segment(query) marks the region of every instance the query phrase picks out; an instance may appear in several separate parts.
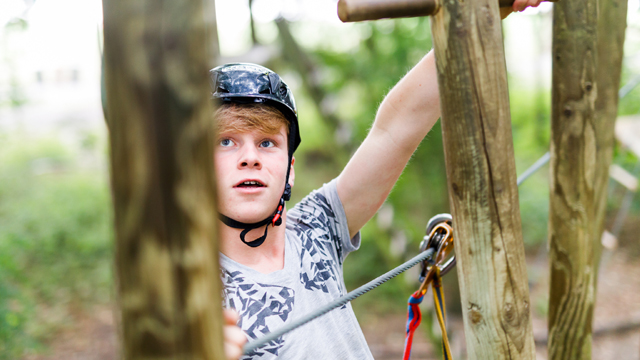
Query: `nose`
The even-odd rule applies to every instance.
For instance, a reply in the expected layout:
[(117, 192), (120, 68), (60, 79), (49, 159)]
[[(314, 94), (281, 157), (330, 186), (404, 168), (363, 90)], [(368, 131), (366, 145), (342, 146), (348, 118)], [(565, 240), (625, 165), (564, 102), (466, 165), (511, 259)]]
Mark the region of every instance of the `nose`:
[(241, 155), (238, 162), (238, 168), (241, 169), (257, 169), (257, 170), (261, 169), (261, 164), (260, 157), (258, 151), (254, 145), (250, 144), (246, 144), (248, 145), (243, 146)]

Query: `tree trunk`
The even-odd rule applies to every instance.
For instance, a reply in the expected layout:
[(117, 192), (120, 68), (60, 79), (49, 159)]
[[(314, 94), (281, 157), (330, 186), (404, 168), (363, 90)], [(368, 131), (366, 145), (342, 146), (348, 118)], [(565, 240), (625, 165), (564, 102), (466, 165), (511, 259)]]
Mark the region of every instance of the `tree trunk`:
[(460, 285), (465, 333), (469, 359), (535, 359), (535, 349), (530, 315), (529, 296), (516, 181), (516, 173), (511, 130), (507, 81), (498, 2), (491, 0), (445, 1), (441, 10), (431, 19), (435, 46), (442, 113), (442, 124), (449, 193), (456, 243), (457, 269)]
[(349, 125), (344, 121), (340, 119), (332, 112), (326, 110), (322, 105), (326, 97), (326, 93), (321, 86), (318, 75), (319, 71), (311, 58), (300, 46), (292, 35), (289, 24), (284, 18), (278, 18), (275, 22), (279, 31), (279, 36), (282, 47), (282, 55), (295, 70), (299, 74), (305, 89), (313, 101), (318, 112), (330, 129), (335, 135), (336, 143), (349, 154), (354, 150), (354, 143), (350, 141), (348, 136), (341, 135), (340, 132), (350, 133)]
[(223, 359), (221, 295), (216, 234), (216, 213), (213, 172), (212, 113), (208, 80), (207, 30), (201, 1), (143, 0), (109, 0), (104, 2), (105, 63), (111, 155), (111, 179), (115, 214), (116, 268), (122, 350), (124, 359)]
[(203, 14), (208, 40), (209, 47), (207, 49), (208, 68), (213, 68), (219, 65), (220, 55), (219, 37), (217, 27), (216, 17), (215, 0), (203, 0)]
[(597, 149), (607, 141), (602, 137), (601, 128), (597, 123), (595, 105), (599, 89), (596, 77), (597, 55), (597, 0), (564, 0), (554, 5), (553, 44), (552, 126), (551, 135), (549, 241), (550, 260), (549, 335), (548, 351), (550, 360), (591, 359), (592, 324), (597, 272), (597, 258), (601, 226), (596, 220), (598, 201), (597, 196), (603, 195), (609, 166), (603, 168), (598, 163), (606, 149)]

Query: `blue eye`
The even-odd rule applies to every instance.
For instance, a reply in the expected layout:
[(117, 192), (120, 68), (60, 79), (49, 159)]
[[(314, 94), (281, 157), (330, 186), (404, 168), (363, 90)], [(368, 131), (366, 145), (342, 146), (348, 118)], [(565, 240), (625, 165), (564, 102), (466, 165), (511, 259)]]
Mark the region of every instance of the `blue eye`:
[(260, 144), (261, 147), (266, 147), (266, 148), (270, 147), (274, 147), (275, 145), (275, 143), (273, 141), (269, 140), (263, 140)]
[(224, 139), (220, 140), (220, 146), (224, 147), (228, 147), (233, 145), (233, 141), (229, 139)]

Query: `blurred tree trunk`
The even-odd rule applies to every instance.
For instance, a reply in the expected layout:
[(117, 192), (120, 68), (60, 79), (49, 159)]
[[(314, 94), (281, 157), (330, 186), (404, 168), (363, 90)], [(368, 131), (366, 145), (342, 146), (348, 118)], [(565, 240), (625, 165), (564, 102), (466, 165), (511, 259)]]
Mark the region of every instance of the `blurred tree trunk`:
[(446, 1), (439, 12), (432, 17), (432, 33), (434, 38), (442, 112), (442, 124), (449, 193), (456, 242), (457, 272), (460, 285), (466, 341), (469, 359), (534, 359), (535, 355), (524, 249), (522, 236), (508, 94), (507, 79), (498, 2), (490, 0), (471, 1)]
[(250, 14), (250, 29), (252, 44), (252, 46), (255, 46), (259, 44), (259, 42), (257, 38), (256, 31), (253, 8), (253, 0), (249, 0), (248, 2)]
[(550, 260), (549, 335), (548, 351), (550, 360), (591, 359), (592, 322), (596, 291), (597, 263), (601, 225), (597, 223), (596, 214), (599, 201), (596, 196), (604, 195), (601, 188), (605, 187), (609, 169), (600, 167), (598, 163), (606, 149), (597, 149), (606, 142), (596, 117), (596, 98), (600, 90), (596, 75), (598, 56), (597, 40), (598, 0), (563, 0), (554, 4), (553, 45), (553, 68), (551, 136), (549, 242)]
[(276, 22), (279, 32), (283, 56), (299, 75), (302, 80), (305, 89), (313, 101), (318, 112), (335, 136), (336, 143), (348, 153), (354, 151), (355, 144), (351, 140), (351, 131), (347, 124), (336, 116), (333, 112), (327, 111), (323, 105), (327, 95), (319, 82), (320, 75), (320, 71), (317, 66), (306, 52), (302, 49), (293, 36), (290, 29), (289, 24), (285, 19), (279, 17)]
[(216, 13), (215, 4), (215, 0), (203, 0), (203, 13), (207, 36), (208, 38), (207, 56), (209, 67), (210, 69), (222, 64), (218, 63), (220, 59), (220, 52), (219, 37), (217, 29)]
[(221, 293), (216, 236), (216, 213), (213, 172), (212, 124), (207, 52), (209, 39), (202, 1), (140, 0), (109, 0), (104, 2), (105, 63), (111, 154), (111, 177), (115, 217), (117, 283), (123, 359), (223, 359)]

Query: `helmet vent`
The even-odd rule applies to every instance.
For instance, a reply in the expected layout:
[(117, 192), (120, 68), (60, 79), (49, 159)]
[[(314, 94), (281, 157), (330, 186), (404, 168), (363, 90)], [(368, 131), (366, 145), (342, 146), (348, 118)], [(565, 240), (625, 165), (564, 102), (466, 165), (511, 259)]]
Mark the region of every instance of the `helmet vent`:
[(226, 89), (222, 86), (218, 86), (216, 92), (219, 93), (229, 93), (229, 90)]
[(282, 83), (279, 89), (279, 92), (282, 97), (286, 97), (287, 95), (287, 89), (285, 85), (283, 84)]
[(261, 94), (265, 94), (270, 95), (271, 93), (270, 89), (266, 88), (264, 88), (258, 92)]

